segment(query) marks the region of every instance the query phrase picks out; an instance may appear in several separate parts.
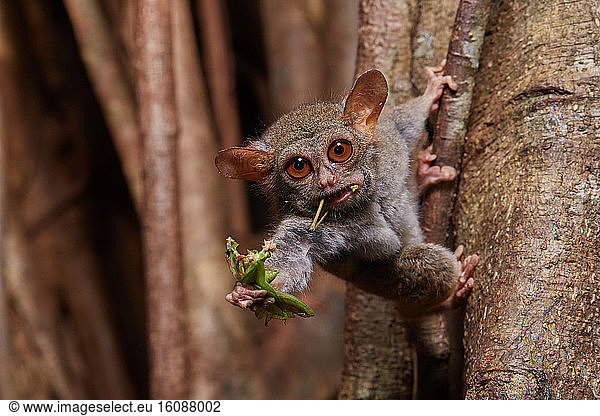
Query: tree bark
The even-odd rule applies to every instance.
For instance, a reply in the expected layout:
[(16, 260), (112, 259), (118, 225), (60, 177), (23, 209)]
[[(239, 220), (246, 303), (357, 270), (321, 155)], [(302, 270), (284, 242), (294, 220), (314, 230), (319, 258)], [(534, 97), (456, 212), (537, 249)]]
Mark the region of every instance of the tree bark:
[(137, 85), (143, 146), (144, 188), (143, 235), (148, 307), (150, 374), (150, 392), (153, 399), (182, 398), (187, 396), (186, 373), (186, 362), (183, 317), (183, 289), (178, 194), (178, 178), (176, 158), (177, 132), (177, 115), (172, 68), (171, 37), (171, 6), (169, 0), (140, 0), (138, 4), (139, 28), (138, 36), (139, 54), (139, 76)]
[(598, 66), (600, 55), (599, 7), (594, 1), (568, 2), (554, 1), (507, 1), (495, 3), (484, 45), (476, 86), (456, 213), (457, 240), (466, 243), (468, 251), (478, 253), (480, 258), (466, 319), (466, 397), (470, 399), (499, 398), (524, 399), (588, 399), (600, 397), (600, 348), (598, 341), (600, 255), (598, 250), (600, 230), (600, 195), (599, 191), (600, 153), (600, 73)]
[[(405, 399), (413, 397), (413, 350), (410, 343), (408, 327), (395, 306), (395, 302), (370, 294), (351, 285), (347, 285), (345, 332), (344, 342), (345, 348), (344, 367), (339, 395), (343, 399)], [(405, 2), (361, 0), (356, 75), (360, 74), (371, 68), (377, 68), (384, 72), (390, 84), (390, 95), (387, 105), (397, 104), (411, 96), (410, 69), (411, 50), (410, 45), (411, 25), (415, 10), (413, 3)]]

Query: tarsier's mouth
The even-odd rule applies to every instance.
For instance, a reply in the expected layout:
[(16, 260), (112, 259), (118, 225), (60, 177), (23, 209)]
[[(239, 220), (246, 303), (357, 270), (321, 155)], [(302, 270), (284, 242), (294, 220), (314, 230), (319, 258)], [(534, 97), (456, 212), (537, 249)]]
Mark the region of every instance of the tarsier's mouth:
[(329, 212), (327, 209), (319, 220), (320, 213), (323, 208), (324, 204), (331, 205), (339, 204), (345, 201), (349, 198), (359, 189), (360, 185), (356, 184), (351, 184), (332, 194), (320, 200), (317, 211), (313, 220), (309, 228), (309, 231), (314, 231), (321, 222), (322, 222)]
[(345, 201), (349, 198), (358, 190), (359, 186), (358, 184), (351, 184), (331, 195), (325, 198), (326, 205), (333, 205), (341, 203)]

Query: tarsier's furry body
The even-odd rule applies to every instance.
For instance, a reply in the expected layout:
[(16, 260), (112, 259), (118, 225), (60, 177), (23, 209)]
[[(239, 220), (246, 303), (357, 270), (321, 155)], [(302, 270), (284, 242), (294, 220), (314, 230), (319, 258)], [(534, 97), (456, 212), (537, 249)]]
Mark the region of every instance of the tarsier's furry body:
[[(283, 116), (265, 131), (261, 138), (242, 148), (231, 148), (220, 152), (216, 159), (217, 167), (225, 176), (253, 180), (259, 183), (263, 194), (274, 209), (278, 223), (271, 238), (278, 247), (265, 265), (281, 271), (273, 283), (288, 293), (301, 292), (307, 287), (315, 262), (338, 275), (371, 292), (398, 300), (408, 314), (424, 313), (444, 301), (447, 305), (467, 295), (474, 282), (468, 277), (478, 258), (472, 255), (460, 263), (461, 248), (454, 253), (439, 245), (425, 244), (418, 218), (418, 197), (416, 188), (409, 186), (409, 156), (425, 132), (425, 122), (431, 111), (435, 110), (444, 85), (455, 86), (451, 78), (435, 75), (441, 68), (428, 68), (429, 84), (425, 93), (399, 107), (383, 108), (387, 95), (387, 84), (381, 72), (370, 71), (360, 76), (345, 103), (320, 103), (305, 105)], [(419, 158), (420, 185), (424, 187), (456, 177), (454, 169), (429, 166), (434, 156), (426, 150)], [(232, 303), (243, 308), (265, 300), (264, 294), (242, 285), (237, 285), (227, 299)], [(327, 216), (313, 232), (309, 228), (321, 199), (325, 202)]]

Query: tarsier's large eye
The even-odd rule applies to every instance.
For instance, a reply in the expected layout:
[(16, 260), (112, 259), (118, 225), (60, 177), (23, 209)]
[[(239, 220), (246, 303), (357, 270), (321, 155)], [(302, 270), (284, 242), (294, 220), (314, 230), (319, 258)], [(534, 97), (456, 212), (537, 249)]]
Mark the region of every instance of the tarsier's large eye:
[(341, 163), (346, 161), (352, 156), (353, 150), (352, 144), (348, 140), (342, 139), (338, 139), (332, 143), (329, 147), (328, 152), (328, 157), (332, 162), (337, 163)]
[(305, 157), (296, 156), (289, 160), (286, 165), (286, 171), (292, 178), (297, 179), (301, 179), (305, 177), (312, 172), (313, 169), (311, 164)]

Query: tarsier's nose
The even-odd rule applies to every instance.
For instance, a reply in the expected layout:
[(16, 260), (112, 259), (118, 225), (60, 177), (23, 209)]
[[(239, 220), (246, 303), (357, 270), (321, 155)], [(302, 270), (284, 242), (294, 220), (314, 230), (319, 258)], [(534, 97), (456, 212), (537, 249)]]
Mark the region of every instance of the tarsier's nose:
[(319, 169), (317, 181), (318, 181), (318, 186), (322, 189), (326, 189), (330, 187), (334, 186), (337, 181), (337, 177), (333, 171), (329, 167), (323, 166)]

